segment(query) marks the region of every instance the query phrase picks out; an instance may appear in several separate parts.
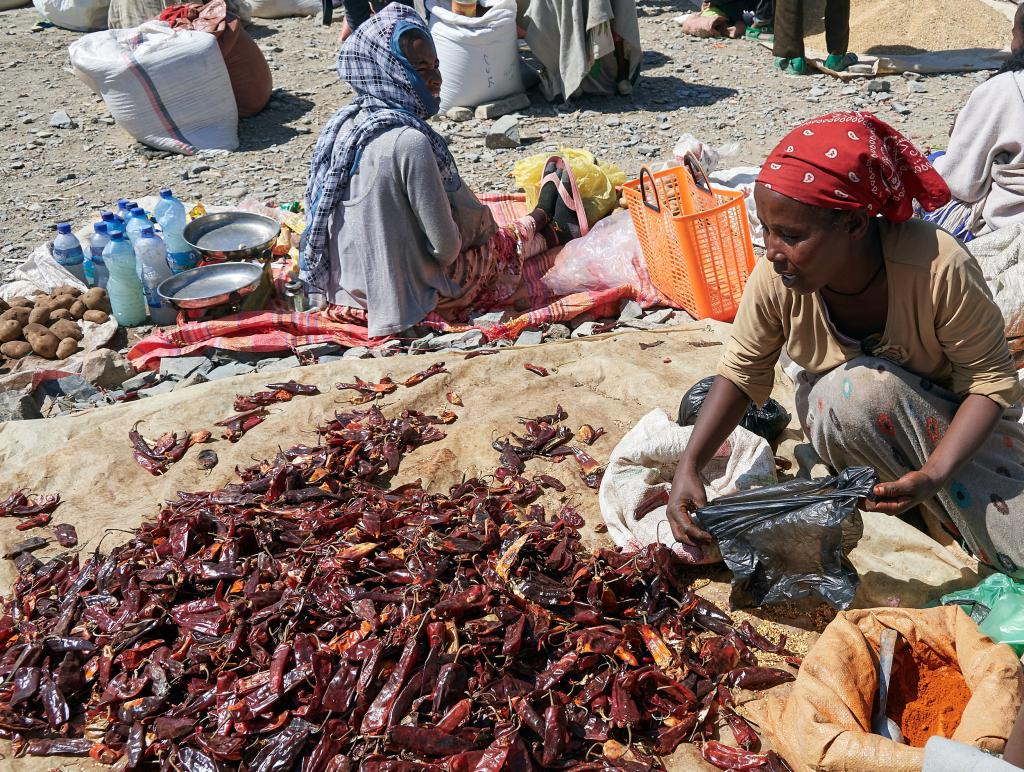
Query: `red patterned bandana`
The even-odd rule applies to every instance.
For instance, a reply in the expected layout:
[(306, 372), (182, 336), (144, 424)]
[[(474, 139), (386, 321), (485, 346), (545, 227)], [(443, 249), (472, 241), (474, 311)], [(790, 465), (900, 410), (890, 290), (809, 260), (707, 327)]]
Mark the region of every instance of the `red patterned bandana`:
[(952, 198), (948, 186), (922, 153), (903, 134), (868, 112), (837, 112), (813, 119), (799, 126), (783, 139), (762, 166), (758, 179), (765, 187), (802, 203), (830, 209), (853, 210), (864, 208), (872, 215), (881, 215), (894, 222), (901, 222), (912, 218), (914, 198), (927, 210), (932, 211), (946, 204)]

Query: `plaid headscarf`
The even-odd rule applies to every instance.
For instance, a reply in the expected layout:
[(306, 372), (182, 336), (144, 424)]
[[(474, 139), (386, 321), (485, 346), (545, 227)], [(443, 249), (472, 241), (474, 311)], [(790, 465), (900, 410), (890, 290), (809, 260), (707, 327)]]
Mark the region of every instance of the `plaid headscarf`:
[[(429, 140), (446, 189), (452, 192), (458, 188), (460, 179), (456, 164), (444, 139), (424, 121), (438, 112), (439, 104), (399, 47), (399, 36), (412, 29), (429, 36), (425, 23), (412, 8), (393, 2), (359, 27), (340, 49), (337, 66), (339, 76), (351, 85), (357, 95), (352, 103), (336, 112), (321, 131), (312, 158), (306, 192), (307, 224), (303, 236), (300, 265), (302, 276), (312, 288), (323, 291), (329, 274), (327, 250), (330, 217), (343, 195), (350, 176), (356, 171), (362, 151), (370, 141), (395, 127), (407, 126), (422, 132)], [(362, 110), (367, 117), (342, 135), (340, 127)]]

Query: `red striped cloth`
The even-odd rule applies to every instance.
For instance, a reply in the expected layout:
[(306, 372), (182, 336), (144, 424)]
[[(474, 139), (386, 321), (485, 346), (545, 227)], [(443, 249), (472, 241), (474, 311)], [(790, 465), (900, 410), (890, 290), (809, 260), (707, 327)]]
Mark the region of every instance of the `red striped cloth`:
[[(329, 311), (294, 312), (268, 311), (237, 314), (210, 321), (185, 323), (176, 328), (159, 330), (136, 344), (127, 356), (137, 370), (156, 370), (162, 357), (184, 356), (210, 348), (252, 352), (289, 351), (306, 344), (331, 342), (347, 347), (362, 346), (375, 347), (392, 338), (369, 339), (367, 331), (365, 312), (333, 306)], [(423, 321), (424, 325), (441, 332), (459, 332), (478, 328), (491, 340), (516, 337), (524, 329), (569, 320), (589, 312), (596, 317), (616, 315), (622, 299), (634, 299), (646, 307), (664, 302), (643, 271), (639, 273), (637, 286), (621, 286), (598, 291), (584, 291), (561, 297), (553, 296), (543, 282), (543, 277), (557, 261), (561, 249), (553, 249), (526, 261), (521, 278), (527, 287), (529, 309), (496, 326), (480, 327), (452, 322), (433, 312)], [(526, 214), (525, 199), (521, 194), (493, 194), (480, 197), (490, 207), (499, 226), (508, 224)]]

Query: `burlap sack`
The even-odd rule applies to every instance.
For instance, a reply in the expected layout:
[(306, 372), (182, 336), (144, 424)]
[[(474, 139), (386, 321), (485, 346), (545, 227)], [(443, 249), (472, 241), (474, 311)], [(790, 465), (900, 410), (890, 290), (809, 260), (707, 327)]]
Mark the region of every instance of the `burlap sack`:
[(767, 700), (759, 720), (773, 746), (796, 772), (921, 772), (925, 749), (901, 745), (869, 732), (877, 682), (877, 653), (882, 629), (895, 629), (911, 645), (926, 645), (946, 659), (958, 662), (972, 695), (952, 739), (993, 752), (1002, 751), (1024, 696), (1024, 679), (1018, 659), (1007, 645), (997, 644), (979, 632), (977, 626), (957, 606), (926, 609), (881, 608), (840, 613), (806, 656), (787, 699)]

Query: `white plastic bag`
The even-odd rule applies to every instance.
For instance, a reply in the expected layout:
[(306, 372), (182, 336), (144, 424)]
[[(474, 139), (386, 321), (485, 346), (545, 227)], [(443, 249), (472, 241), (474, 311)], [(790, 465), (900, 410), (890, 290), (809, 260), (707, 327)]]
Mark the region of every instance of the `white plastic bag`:
[[(108, 20), (109, 0), (33, 0), (33, 4), (41, 16), (61, 28), (81, 32), (89, 32), (106, 29)], [(17, 4), (2, 7), (17, 7)]]
[(251, 16), (258, 18), (277, 18), (311, 16), (322, 11), (322, 3), (318, 0), (251, 0)]
[(77, 76), (102, 97), (115, 120), (130, 134), (144, 144), (163, 150), (190, 155), (201, 149), (235, 150), (238, 146), (238, 113), (228, 73), (215, 36), (202, 32), (172, 28), (164, 22), (152, 21), (131, 29), (99, 32), (84, 36), (69, 46), (71, 63)]
[(436, 5), (431, 12), (429, 28), (436, 47), (442, 79), (439, 109), (443, 112), (454, 106), (473, 107), (480, 104), (501, 99), (524, 90), (519, 67), (516, 25), (516, 0), (495, 0), (480, 17), (464, 17)]
[[(600, 508), (610, 537), (615, 544), (626, 551), (637, 551), (655, 542), (670, 547), (677, 546), (667, 516), (667, 496), (678, 461), (688, 443), (693, 427), (679, 427), (662, 409), (656, 409), (642, 418), (622, 439), (614, 449), (602, 480), (599, 495)], [(738, 426), (717, 452), (702, 474), (711, 500), (731, 493), (777, 483), (773, 451), (764, 439)], [(660, 494), (662, 503), (637, 520), (636, 514), (646, 502), (657, 502)]]

